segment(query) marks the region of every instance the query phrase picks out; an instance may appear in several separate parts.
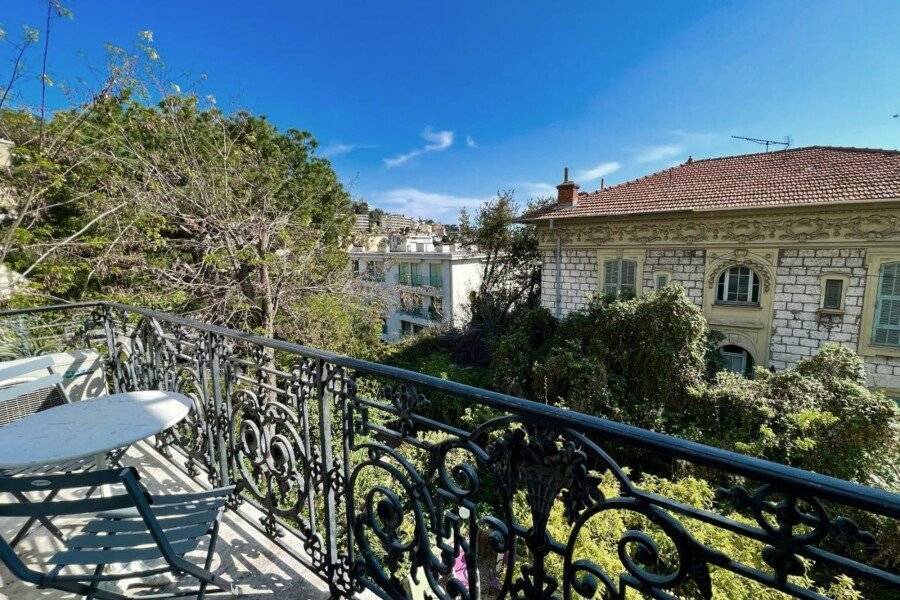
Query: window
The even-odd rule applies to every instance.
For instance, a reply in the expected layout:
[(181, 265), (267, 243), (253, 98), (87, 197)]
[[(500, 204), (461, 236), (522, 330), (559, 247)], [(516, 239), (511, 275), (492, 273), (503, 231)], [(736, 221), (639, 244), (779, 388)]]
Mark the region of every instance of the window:
[(843, 302), (844, 280), (837, 278), (826, 278), (823, 283), (822, 308), (826, 310), (834, 310), (838, 311), (843, 309)]
[(419, 272), (419, 263), (401, 262), (399, 265), (398, 282), (405, 285), (418, 286), (422, 284)]
[(663, 271), (653, 273), (655, 288), (657, 289), (661, 289), (668, 285), (670, 281), (670, 273)]
[(748, 267), (742, 265), (729, 268), (721, 274), (718, 281), (716, 298), (717, 302), (726, 303), (755, 305), (759, 303), (759, 276)]
[(429, 285), (436, 288), (442, 288), (442, 271), (441, 264), (433, 263), (429, 263)]
[(352, 259), (351, 264), (352, 273), (355, 275), (359, 274), (360, 270), (360, 261), (358, 260), (353, 260)]
[(613, 260), (608, 260), (604, 262), (604, 281), (603, 288), (604, 294), (618, 296), (623, 296), (627, 297), (635, 295), (635, 277), (637, 264), (634, 260), (618, 259)]
[(872, 343), (877, 345), (886, 346), (900, 347), (900, 262), (883, 263), (879, 271), (878, 287), (873, 328)]
[(424, 252), (425, 250), (425, 244), (423, 243), (416, 243), (415, 246), (415, 251), (418, 252)]
[(736, 345), (727, 345), (718, 350), (724, 361), (726, 369), (735, 373), (747, 376), (751, 375), (753, 371), (753, 360), (748, 351), (741, 347)]

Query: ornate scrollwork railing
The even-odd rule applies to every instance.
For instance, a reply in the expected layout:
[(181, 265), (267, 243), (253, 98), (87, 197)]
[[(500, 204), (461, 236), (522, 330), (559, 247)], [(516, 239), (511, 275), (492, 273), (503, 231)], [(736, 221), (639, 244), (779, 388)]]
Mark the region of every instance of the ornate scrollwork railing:
[[(115, 389), (166, 388), (180, 391), (195, 400), (191, 417), (157, 441), (160, 449), (190, 474), (205, 474), (212, 483), (236, 483), (242, 501), (263, 514), (258, 524), (273, 540), (296, 547), (337, 596), (368, 590), (383, 598), (582, 600), (640, 595), (656, 598), (728, 598), (737, 579), (745, 597), (771, 597), (774, 590), (799, 598), (828, 598), (835, 575), (847, 575), (868, 598), (888, 598), (900, 593), (897, 557), (886, 556), (885, 540), (900, 529), (900, 497), (894, 494), (709, 447), (606, 420), (401, 370), (204, 324), (149, 310), (109, 302), (2, 313), (3, 317), (36, 315), (44, 329), (71, 313), (65, 332), (80, 332), (81, 343), (99, 345), (108, 358), (110, 386)], [(677, 497), (654, 483), (661, 469), (671, 481), (686, 472), (716, 492), (701, 502)], [(435, 417), (447, 402), (474, 411), (450, 424)]]

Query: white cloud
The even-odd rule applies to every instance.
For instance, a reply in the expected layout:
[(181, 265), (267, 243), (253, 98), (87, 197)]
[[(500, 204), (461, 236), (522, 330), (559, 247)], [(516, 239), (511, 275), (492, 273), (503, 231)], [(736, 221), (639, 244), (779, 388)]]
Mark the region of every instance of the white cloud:
[(519, 193), (520, 199), (527, 199), (556, 197), (557, 191), (555, 186), (544, 182), (533, 182), (523, 181), (516, 184), (516, 189)]
[(451, 147), (454, 141), (454, 132), (449, 130), (435, 131), (429, 126), (420, 136), (427, 142), (423, 147), (393, 157), (383, 158), (385, 165), (389, 168), (401, 166), (416, 157), (427, 153), (443, 151)]
[(415, 188), (396, 188), (373, 194), (372, 199), (375, 204), (390, 212), (402, 213), (408, 216), (430, 218), (443, 223), (455, 223), (460, 209), (476, 209), (489, 199), (423, 191)]
[(668, 133), (674, 136), (678, 137), (688, 143), (706, 145), (719, 141), (725, 137), (721, 134), (717, 133), (691, 132), (683, 130), (673, 130)]
[(337, 142), (333, 142), (320, 151), (321, 156), (328, 158), (332, 158), (346, 154), (361, 149), (374, 148), (378, 146), (371, 144), (349, 144)]
[(621, 163), (614, 161), (610, 161), (606, 162), (603, 162), (592, 168), (580, 171), (575, 174), (575, 181), (578, 182), (595, 180), (613, 173), (621, 168)]
[(684, 148), (683, 144), (662, 144), (644, 148), (640, 150), (636, 158), (637, 164), (643, 164), (676, 157), (683, 152)]
[(465, 137), (466, 145), (471, 148), (476, 148), (477, 144), (472, 135), (467, 134)]

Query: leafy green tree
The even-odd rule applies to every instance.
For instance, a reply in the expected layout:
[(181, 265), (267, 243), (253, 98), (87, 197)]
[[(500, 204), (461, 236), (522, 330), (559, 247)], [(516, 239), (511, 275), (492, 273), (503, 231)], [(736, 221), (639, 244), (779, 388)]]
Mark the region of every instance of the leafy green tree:
[(535, 307), (539, 301), (540, 279), (540, 255), (534, 226), (518, 223), (516, 207), (512, 192), (500, 192), (496, 198), (483, 204), (473, 222), (467, 211), (461, 210), (459, 217), (458, 234), (450, 233), (464, 244), (475, 246), (484, 257), (481, 279), (478, 289), (470, 294), (468, 309), (469, 318), (466, 326), (454, 335), (456, 339), (454, 357), (460, 362), (485, 366), (491, 361), (492, 342), (500, 339), (515, 320), (521, 307)]
[(15, 142), (12, 168), (0, 174), (0, 187), (14, 191), (2, 225), (2, 261), (31, 282), (14, 301), (25, 303), (54, 299), (111, 298), (191, 314), (209, 321), (298, 341), (324, 337), (321, 332), (301, 328), (332, 324), (306, 318), (309, 298), (319, 293), (343, 295), (349, 312), (355, 319), (368, 312), (355, 310), (356, 297), (349, 294), (345, 245), (353, 220), (353, 204), (327, 160), (315, 157), (317, 143), (310, 133), (294, 129), (280, 131), (264, 118), (244, 112), (224, 113), (214, 103), (161, 84), (155, 69), (159, 60), (149, 32), (142, 32), (137, 53), (110, 48), (110, 78), (91, 100), (55, 114), (45, 123), (25, 106), (0, 112), (1, 132)]

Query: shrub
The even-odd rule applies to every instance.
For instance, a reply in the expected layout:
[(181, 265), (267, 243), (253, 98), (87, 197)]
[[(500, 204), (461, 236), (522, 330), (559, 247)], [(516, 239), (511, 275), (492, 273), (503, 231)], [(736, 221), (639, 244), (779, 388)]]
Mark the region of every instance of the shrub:
[(879, 392), (867, 389), (864, 363), (853, 351), (835, 344), (825, 344), (817, 356), (800, 361), (795, 367), (773, 374), (759, 368), (753, 381), (731, 373), (718, 373), (714, 384), (699, 387), (694, 393), (697, 414), (706, 416), (696, 429), (697, 438), (707, 443), (838, 477), (889, 488), (898, 486), (895, 470), (900, 458), (900, 411), (896, 404)]
[(700, 309), (692, 303), (679, 286), (670, 286), (662, 290), (625, 301), (598, 299), (584, 312), (571, 313), (557, 325), (546, 309), (533, 309), (515, 321), (509, 332), (495, 344), (491, 368), (494, 385), (503, 391), (650, 428), (677, 433), (681, 431), (685, 417), (687, 390), (701, 384), (706, 368), (705, 357), (708, 331)]

